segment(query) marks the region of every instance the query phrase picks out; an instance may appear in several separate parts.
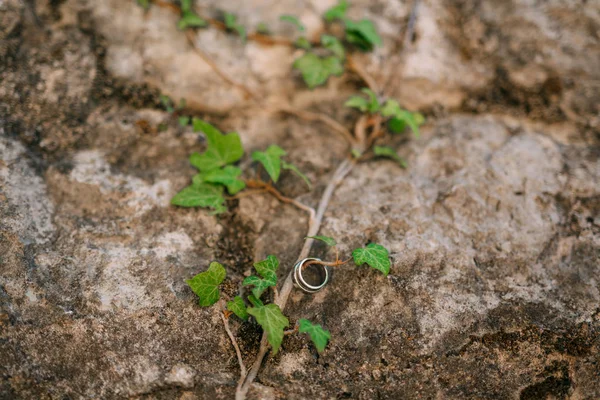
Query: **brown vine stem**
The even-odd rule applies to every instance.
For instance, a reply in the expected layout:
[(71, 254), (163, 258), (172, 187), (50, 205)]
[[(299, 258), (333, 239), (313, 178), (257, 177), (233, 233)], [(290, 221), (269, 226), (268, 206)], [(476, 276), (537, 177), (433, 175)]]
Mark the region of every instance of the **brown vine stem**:
[(245, 378), (247, 374), (247, 370), (245, 366), (242, 358), (240, 349), (235, 338), (235, 337), (230, 329), (229, 325), (228, 320), (223, 312), (220, 313), (222, 321), (223, 321), (224, 327), (229, 337), (236, 352), (237, 357), (240, 368), (240, 378), (238, 384), (242, 384)]
[(202, 50), (195, 44), (194, 40), (194, 36), (193, 32), (188, 30), (185, 34), (189, 44), (191, 45), (196, 54), (200, 56), (213, 70), (220, 77), (225, 81), (231, 85), (244, 93), (246, 98), (256, 99), (256, 95), (245, 86), (235, 81), (219, 68), (219, 66)]
[[(306, 236), (315, 236), (319, 231), (324, 214), (336, 188), (344, 178), (352, 169), (356, 162), (349, 159), (344, 159), (337, 168), (326, 187), (320, 199), (316, 214), (309, 224), (308, 232)], [(269, 345), (266, 333), (263, 334), (259, 351), (255, 360), (243, 383), (238, 383), (236, 391), (236, 400), (244, 400), (250, 387), (257, 375), (263, 360), (269, 349)], [(288, 274), (279, 293), (277, 304), (283, 312), (293, 287), (292, 270)], [(315, 239), (307, 239), (304, 244), (297, 261), (307, 258)]]
[(302, 269), (310, 265), (317, 265), (330, 266), (334, 267), (343, 265), (347, 263), (351, 260), (351, 258), (343, 261), (339, 260), (328, 262), (316, 260), (311, 260), (306, 262), (302, 265)]
[(290, 114), (302, 119), (309, 121), (318, 121), (323, 123), (328, 126), (335, 131), (341, 134), (346, 141), (352, 146), (355, 145), (355, 140), (351, 133), (348, 129), (338, 122), (332, 118), (324, 114), (311, 112), (297, 109), (289, 107), (281, 107), (271, 110), (276, 113), (278, 112)]
[(257, 189), (261, 189), (271, 194), (275, 197), (280, 201), (286, 203), (294, 205), (296, 207), (309, 213), (309, 226), (313, 224), (315, 219), (315, 210), (311, 207), (304, 204), (294, 199), (284, 196), (276, 189), (270, 184), (259, 180), (249, 179), (245, 181), (247, 187)]
[(353, 70), (367, 85), (372, 91), (378, 94), (379, 92), (378, 86), (374, 78), (356, 62), (356, 60), (348, 54), (346, 56), (349, 68)]

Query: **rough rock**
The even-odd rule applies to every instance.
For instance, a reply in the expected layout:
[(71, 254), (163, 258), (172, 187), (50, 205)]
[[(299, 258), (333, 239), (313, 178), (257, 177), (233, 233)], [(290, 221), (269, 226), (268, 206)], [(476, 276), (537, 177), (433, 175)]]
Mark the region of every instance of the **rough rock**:
[[(268, 358), (250, 393), (250, 398), (301, 398), (600, 399), (600, 7), (594, 2), (549, 1), (539, 5), (523, 0), (499, 2), (420, 0), (414, 44), (401, 53), (399, 40), (413, 7), (411, 1), (352, 1), (351, 16), (372, 18), (384, 36), (385, 46), (356, 59), (406, 107), (423, 112), (428, 118), (420, 139), (397, 136), (387, 139), (410, 164), (405, 171), (390, 161), (376, 159), (357, 165), (335, 192), (320, 233), (336, 237), (342, 254), (372, 241), (391, 249), (392, 268), (388, 278), (365, 267), (344, 266), (334, 271), (332, 283), (313, 297), (294, 290), (285, 312), (293, 323), (307, 317), (331, 331), (332, 341), (321, 356), (304, 336), (287, 336), (278, 355)], [(282, 260), (280, 276), (284, 278), (302, 246), (307, 220), (302, 212), (262, 193), (228, 202), (229, 212), (216, 218), (206, 210), (173, 208), (168, 201), (193, 175), (186, 156), (205, 147), (202, 137), (183, 127), (160, 106), (159, 94), (187, 99), (186, 113), (209, 120), (225, 131), (238, 130), (247, 152), (275, 143), (288, 150), (290, 158), (315, 182), (312, 191), (284, 172), (278, 189), (314, 207), (330, 175), (348, 151), (341, 139), (321, 124), (275, 114), (258, 106), (214, 73), (176, 28), (177, 16), (170, 8), (153, 5), (146, 14), (134, 1), (0, 1), (0, 399), (126, 398), (147, 399), (232, 399), (239, 373), (235, 354), (221, 324), (218, 307), (200, 308), (184, 280), (205, 269), (212, 259), (222, 262), (229, 273), (222, 291), (233, 297), (255, 261), (274, 253)], [(267, 106), (288, 102), (299, 108), (322, 112), (350, 127), (358, 115), (341, 104), (361, 86), (353, 76), (331, 79), (327, 86), (307, 91), (290, 67), (297, 53), (285, 46), (262, 46), (213, 29), (196, 31), (192, 41), (228, 74), (257, 94)], [(277, 35), (294, 34), (279, 18), (282, 13), (299, 15), (312, 38), (324, 28), (319, 15), (336, 1), (221, 1), (195, 2), (201, 13), (217, 17), (222, 10), (236, 12), (247, 27), (266, 21)], [(248, 365), (258, 350), (261, 331), (255, 323), (231, 324)], [(326, 258), (334, 254), (318, 244), (312, 254)], [(241, 164), (251, 168), (249, 156)]]

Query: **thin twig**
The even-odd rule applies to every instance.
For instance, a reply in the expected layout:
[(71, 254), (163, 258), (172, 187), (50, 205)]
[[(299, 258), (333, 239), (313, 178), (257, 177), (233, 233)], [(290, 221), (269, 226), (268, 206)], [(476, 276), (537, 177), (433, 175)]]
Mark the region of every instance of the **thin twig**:
[(366, 132), (369, 116), (366, 114), (362, 114), (359, 118), (355, 125), (354, 133), (358, 143), (359, 149), (362, 152), (366, 151), (368, 147), (367, 146), (367, 132)]
[(238, 385), (242, 383), (246, 377), (247, 373), (247, 370), (245, 366), (242, 358), (240, 349), (234, 336), (230, 329), (229, 325), (228, 320), (225, 316), (224, 313), (220, 313), (225, 329), (229, 337), (236, 352), (237, 357), (240, 368), (240, 378), (238, 381)]
[(349, 68), (355, 72), (364, 82), (371, 90), (377, 94), (379, 94), (378, 86), (374, 78), (365, 70), (362, 67), (350, 54), (347, 54), (346, 57)]
[(306, 262), (302, 265), (302, 269), (310, 265), (317, 265), (330, 266), (334, 267), (343, 265), (347, 263), (352, 259), (350, 257), (349, 259), (342, 261), (338, 260), (329, 262), (325, 262), (320, 260), (310, 260)]
[[(338, 167), (332, 176), (321, 197), (315, 217), (309, 226), (308, 232), (306, 236), (315, 236), (318, 232), (325, 212), (335, 189), (352, 169), (355, 164), (352, 160), (346, 158)], [(263, 332), (260, 348), (256, 358), (243, 384), (238, 384), (236, 391), (236, 400), (243, 400), (257, 375), (262, 363), (263, 359), (268, 351), (269, 345), (267, 338), (267, 334)], [(288, 274), (280, 291), (279, 300), (276, 304), (279, 306), (282, 311), (284, 310), (293, 286), (293, 269)], [(310, 238), (306, 240), (298, 258), (299, 261), (307, 257), (315, 240)]]
[(188, 41), (197, 55), (199, 55), (213, 70), (220, 77), (225, 81), (236, 88), (244, 92), (246, 98), (256, 99), (256, 96), (245, 86), (235, 81), (219, 68), (219, 66), (202, 50), (195, 44), (193, 32), (188, 30), (185, 34)]
[(287, 197), (283, 195), (275, 188), (271, 184), (258, 180), (250, 179), (245, 181), (247, 187), (261, 189), (271, 194), (276, 197), (279, 201), (290, 204), (294, 205), (296, 207), (309, 213), (309, 226), (314, 222), (315, 216), (315, 210), (311, 207), (304, 204), (294, 199)]
[(279, 107), (272, 110), (274, 112), (280, 112), (290, 114), (302, 119), (309, 121), (318, 121), (324, 123), (335, 131), (341, 134), (348, 143), (352, 146), (355, 144), (355, 140), (351, 133), (348, 129), (338, 122), (332, 118), (324, 114), (311, 112), (297, 109), (289, 107)]

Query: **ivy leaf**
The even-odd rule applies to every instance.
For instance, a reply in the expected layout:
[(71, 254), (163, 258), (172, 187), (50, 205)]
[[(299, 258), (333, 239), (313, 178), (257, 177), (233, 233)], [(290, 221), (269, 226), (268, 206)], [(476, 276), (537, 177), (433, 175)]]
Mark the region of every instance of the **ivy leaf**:
[(190, 10), (183, 10), (182, 13), (181, 18), (178, 23), (178, 29), (183, 30), (190, 28), (197, 28), (204, 27), (208, 25), (207, 21), (197, 15), (197, 14)]
[(180, 116), (178, 119), (179, 124), (181, 127), (185, 127), (189, 124), (190, 118), (191, 117), (185, 116)]
[(345, 15), (348, 8), (348, 4), (346, 0), (340, 0), (338, 4), (334, 6), (327, 10), (324, 14), (324, 19), (329, 22), (330, 22), (336, 19), (341, 19), (345, 18)]
[(307, 185), (310, 190), (312, 186), (310, 181), (307, 176), (298, 169), (298, 167), (291, 163), (288, 163), (283, 160), (281, 160), (281, 165), (283, 169), (291, 170), (294, 173), (299, 177), (304, 180), (304, 181)]
[(381, 38), (377, 32), (375, 27), (372, 21), (365, 19), (355, 22), (348, 19), (344, 19), (346, 30), (346, 40), (363, 50), (369, 51), (373, 49), (374, 46), (380, 46), (383, 44)]
[(229, 193), (233, 195), (245, 188), (245, 181), (238, 179), (242, 172), (240, 168), (228, 165), (222, 169), (216, 169), (205, 172), (202, 172), (194, 176), (193, 181), (194, 184), (200, 184), (204, 182), (215, 183), (221, 184), (226, 186)]
[(262, 34), (266, 35), (270, 34), (270, 30), (267, 24), (263, 22), (260, 22), (256, 27), (256, 32)]
[(208, 123), (199, 119), (193, 118), (193, 126), (195, 131), (202, 131), (206, 136), (208, 144), (208, 148), (203, 154), (193, 153), (190, 157), (190, 163), (202, 171), (209, 171), (237, 161), (241, 158), (244, 152), (239, 135), (234, 132), (224, 135), (217, 129)]
[(366, 99), (360, 96), (353, 96), (348, 99), (344, 105), (348, 107), (356, 108), (363, 112), (376, 113), (380, 108), (380, 104), (375, 93), (371, 89), (367, 88), (363, 88), (361, 91), (369, 96), (369, 99)]
[(337, 245), (337, 242), (332, 238), (327, 236), (319, 235), (317, 236), (308, 236), (304, 238), (306, 239), (310, 238), (312, 239), (319, 240), (325, 242), (327, 245), (332, 247)]
[(382, 272), (387, 276), (389, 272), (391, 264), (388, 251), (386, 248), (378, 244), (370, 243), (364, 248), (355, 249), (352, 254), (355, 264), (359, 266), (365, 263), (374, 268)]
[(281, 21), (291, 23), (296, 26), (296, 27), (300, 32), (304, 32), (305, 31), (305, 27), (304, 26), (296, 16), (290, 15), (282, 15), (280, 18)]
[(266, 259), (254, 264), (254, 268), (262, 278), (262, 279), (256, 276), (251, 276), (244, 279), (242, 283), (243, 286), (255, 286), (252, 290), (253, 295), (258, 299), (269, 287), (276, 286), (277, 282), (277, 270), (279, 265), (279, 261), (275, 255), (269, 255)]
[[(402, 109), (399, 105), (397, 101), (388, 99), (381, 110), (381, 114), (386, 117), (393, 117), (390, 122), (394, 121), (393, 123), (394, 127), (393, 132), (401, 132), (400, 128), (404, 128), (407, 124), (411, 129), (416, 138), (420, 137), (419, 127), (424, 121), (424, 117), (419, 113), (415, 113)], [(406, 125), (401, 126), (401, 122)]]
[(407, 164), (406, 161), (399, 156), (398, 155), (394, 149), (388, 146), (374, 146), (373, 150), (374, 150), (375, 155), (390, 158), (396, 161), (403, 168), (407, 168)]
[(150, 6), (150, 0), (137, 0), (138, 5), (140, 5), (144, 10), (148, 10)]
[(187, 11), (191, 10), (192, 6), (192, 1), (194, 0), (181, 0), (181, 10), (183, 11)]
[(305, 319), (301, 319), (298, 321), (299, 325), (299, 333), (308, 333), (312, 341), (316, 348), (319, 353), (323, 352), (329, 341), (331, 336), (330, 332), (322, 328), (321, 325), (316, 325), (312, 324), (309, 320)]
[(183, 189), (172, 198), (171, 204), (183, 207), (207, 207), (215, 209), (212, 214), (218, 214), (227, 210), (223, 204), (225, 200), (223, 196), (223, 187), (221, 186), (208, 183), (202, 183), (200, 184), (194, 184)]
[(323, 58), (311, 53), (307, 53), (299, 58), (294, 62), (293, 67), (300, 70), (304, 80), (310, 89), (325, 83), (331, 75), (340, 76), (343, 72), (343, 66), (340, 59), (334, 56), (325, 57)]
[(241, 37), (244, 42), (246, 41), (246, 31), (245, 27), (238, 23), (237, 20), (237, 16), (231, 13), (225, 13), (224, 16), (224, 21), (227, 29), (237, 32), (237, 34)]
[(280, 308), (275, 304), (267, 304), (267, 305), (251, 307), (247, 310), (250, 315), (254, 316), (256, 320), (267, 334), (268, 341), (273, 349), (273, 354), (277, 353), (281, 345), (284, 335), (284, 329), (289, 325), (289, 321), (283, 314)]
[(199, 296), (199, 304), (202, 306), (208, 306), (212, 305), (218, 301), (220, 296), (219, 286), (225, 278), (226, 272), (223, 266), (217, 262), (211, 262), (211, 263), (207, 271), (200, 273), (188, 280), (185, 281), (195, 294)]
[(247, 321), (249, 315), (247, 311), (246, 305), (245, 305), (243, 300), (240, 296), (236, 296), (232, 301), (227, 302), (227, 309), (232, 312), (241, 319), (245, 321)]
[(171, 99), (168, 96), (164, 95), (160, 95), (159, 98), (161, 103), (168, 113), (173, 113), (174, 111), (173, 103)]
[(306, 50), (310, 50), (312, 46), (306, 37), (302, 36), (295, 41), (294, 44), (296, 47), (301, 48)]
[(324, 47), (328, 49), (336, 56), (341, 59), (344, 59), (345, 55), (345, 51), (343, 46), (339, 39), (334, 36), (325, 34), (321, 36), (321, 42)]
[(287, 154), (285, 150), (280, 147), (276, 145), (271, 145), (264, 152), (256, 151), (252, 153), (252, 160), (260, 162), (263, 166), (273, 181), (273, 182), (277, 182), (279, 178), (281, 170), (281, 157)]

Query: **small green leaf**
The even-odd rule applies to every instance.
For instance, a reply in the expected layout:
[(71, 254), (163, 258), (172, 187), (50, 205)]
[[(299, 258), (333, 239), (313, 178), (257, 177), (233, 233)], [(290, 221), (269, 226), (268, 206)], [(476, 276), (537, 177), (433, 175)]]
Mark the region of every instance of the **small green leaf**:
[(284, 329), (289, 325), (289, 321), (283, 314), (280, 308), (275, 304), (268, 304), (263, 306), (256, 306), (247, 310), (250, 315), (254, 316), (256, 320), (267, 334), (268, 341), (273, 349), (273, 354), (277, 353), (281, 345), (284, 335)]
[(266, 259), (254, 264), (254, 268), (262, 278), (262, 279), (256, 276), (251, 276), (244, 279), (242, 283), (243, 286), (255, 286), (252, 290), (253, 295), (258, 299), (269, 287), (276, 286), (277, 282), (277, 270), (279, 265), (279, 261), (275, 255), (269, 255)]
[(248, 299), (252, 305), (253, 305), (256, 307), (260, 307), (264, 305), (261, 300), (255, 297), (254, 295), (250, 294), (248, 297)]
[(369, 51), (373, 49), (374, 46), (380, 46), (383, 44), (381, 38), (377, 32), (375, 27), (372, 21), (365, 19), (355, 22), (348, 19), (344, 19), (346, 30), (346, 40), (363, 50)]
[(407, 164), (406, 161), (399, 156), (398, 155), (394, 149), (388, 146), (374, 146), (373, 150), (375, 154), (375, 155), (390, 158), (396, 161), (403, 168), (407, 168)]
[(404, 121), (399, 119), (395, 117), (393, 117), (388, 121), (388, 126), (391, 132), (394, 133), (402, 133), (405, 129), (407, 125)]
[(300, 32), (304, 32), (305, 31), (305, 27), (304, 26), (296, 16), (290, 15), (282, 15), (280, 18), (281, 21), (286, 22), (292, 23)]
[(312, 341), (316, 348), (319, 353), (323, 352), (329, 341), (331, 337), (330, 331), (325, 330), (319, 325), (313, 325), (309, 320), (305, 319), (301, 319), (298, 321), (299, 325), (299, 333), (308, 333)]
[(229, 194), (233, 195), (245, 188), (245, 181), (238, 179), (242, 172), (240, 168), (232, 166), (227, 166), (222, 169), (216, 169), (205, 172), (202, 172), (194, 176), (193, 181), (194, 184), (200, 184), (204, 182), (215, 183), (221, 184), (226, 186)]
[(360, 150), (356, 149), (352, 149), (351, 153), (354, 158), (358, 158), (361, 157), (362, 154)]
[(391, 264), (388, 251), (386, 248), (378, 244), (371, 243), (364, 248), (355, 249), (352, 254), (355, 264), (359, 266), (365, 263), (374, 268), (382, 272), (387, 276), (389, 272)]
[(186, 281), (186, 282), (195, 294), (199, 296), (199, 304), (202, 306), (208, 306), (212, 305), (218, 301), (220, 296), (219, 286), (225, 278), (226, 272), (223, 266), (217, 262), (211, 262), (211, 263), (207, 271), (201, 273)]
[(372, 113), (378, 112), (380, 108), (380, 104), (377, 98), (377, 95), (371, 89), (367, 88), (365, 88), (361, 89), (361, 91), (369, 96), (368, 109), (369, 112)]
[(208, 144), (208, 148), (203, 154), (193, 153), (190, 157), (190, 163), (203, 172), (218, 168), (237, 161), (242, 157), (244, 152), (239, 135), (234, 132), (224, 135), (217, 129), (213, 126), (199, 119), (193, 118), (193, 126), (195, 131), (202, 131), (206, 136)]
[(140, 5), (144, 10), (148, 10), (150, 6), (150, 0), (137, 0), (138, 5)]
[(308, 236), (304, 238), (306, 239), (310, 238), (312, 239), (319, 240), (325, 242), (327, 245), (332, 247), (337, 245), (337, 242), (332, 238), (327, 236), (319, 235), (317, 236)]
[(218, 214), (227, 210), (223, 204), (225, 200), (223, 196), (223, 186), (206, 183), (201, 184), (194, 184), (183, 189), (172, 198), (171, 204), (183, 207), (209, 207), (214, 209), (213, 214)]
[(181, 0), (181, 10), (183, 11), (187, 11), (191, 10), (192, 6), (192, 0)]
[(312, 46), (306, 37), (302, 36), (295, 41), (294, 44), (296, 47), (301, 48), (307, 50), (311, 49)]
[(185, 127), (189, 124), (190, 118), (191, 117), (185, 116), (180, 116), (178, 119), (179, 124), (181, 127)]
[(381, 110), (381, 114), (386, 117), (393, 117), (394, 132), (399, 132), (397, 129), (401, 128), (400, 122), (402, 122), (410, 127), (416, 139), (420, 136), (419, 127), (424, 121), (424, 117), (419, 113), (415, 113), (402, 109), (399, 105), (397, 101), (388, 99)]
[(190, 28), (197, 28), (204, 27), (208, 25), (207, 21), (200, 17), (194, 12), (189, 10), (184, 10), (186, 11), (182, 11), (182, 16), (178, 23), (178, 29), (183, 30)]
[(344, 104), (344, 106), (351, 108), (356, 108), (363, 112), (367, 111), (369, 106), (368, 101), (362, 97), (354, 95), (354, 96), (350, 97)]
[(270, 34), (270, 30), (267, 24), (263, 22), (260, 22), (256, 27), (256, 32), (261, 34), (266, 35)]
[(245, 27), (238, 23), (237, 20), (237, 16), (231, 13), (225, 13), (224, 16), (224, 21), (226, 26), (229, 30), (237, 32), (237, 34), (241, 37), (244, 42), (246, 41), (246, 31)]
[(279, 178), (281, 169), (281, 157), (287, 154), (282, 148), (276, 145), (271, 145), (264, 152), (256, 151), (252, 153), (252, 160), (260, 162), (263, 166), (273, 181), (273, 182), (277, 182)]
[(227, 302), (227, 309), (232, 312), (241, 319), (245, 321), (249, 320), (248, 319), (249, 314), (248, 314), (246, 306), (243, 300), (240, 296), (236, 296), (232, 301)]
[(307, 176), (298, 169), (298, 167), (291, 163), (288, 163), (282, 160), (281, 161), (281, 165), (283, 169), (291, 170), (294, 173), (299, 177), (302, 178), (307, 185), (310, 190), (312, 188), (311, 183)]
[(168, 96), (164, 95), (160, 95), (159, 98), (161, 103), (168, 113), (172, 113), (174, 112), (173, 103), (171, 99)]
[(295, 60), (293, 66), (300, 71), (304, 80), (310, 89), (325, 83), (331, 75), (336, 75), (337, 76), (343, 74), (343, 66), (340, 59), (334, 56), (331, 56), (323, 58), (312, 53), (308, 53)]
[(344, 59), (345, 55), (345, 51), (343, 45), (337, 37), (330, 35), (325, 35), (325, 34), (321, 36), (321, 42), (324, 47), (328, 49), (336, 56), (341, 59)]
[(330, 22), (336, 19), (341, 19), (345, 18), (345, 15), (348, 8), (348, 4), (346, 0), (340, 0), (337, 5), (330, 8), (324, 14), (324, 19), (329, 22)]

